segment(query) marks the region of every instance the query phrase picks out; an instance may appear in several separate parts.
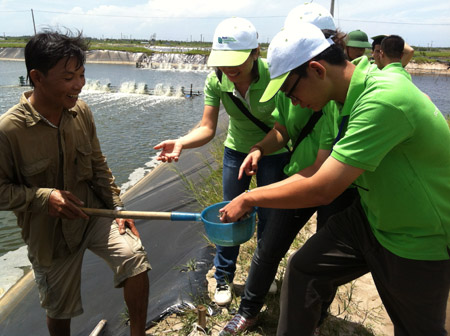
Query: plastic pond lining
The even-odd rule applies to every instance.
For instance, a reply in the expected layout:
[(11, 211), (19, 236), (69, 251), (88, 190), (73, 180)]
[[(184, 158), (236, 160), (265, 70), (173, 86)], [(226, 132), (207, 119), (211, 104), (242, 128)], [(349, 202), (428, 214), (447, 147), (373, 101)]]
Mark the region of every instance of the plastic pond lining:
[[(149, 271), (150, 291), (147, 319), (147, 326), (163, 318), (172, 307), (183, 303), (187, 306), (193, 302), (193, 298), (206, 292), (206, 274), (211, 267), (215, 249), (208, 245), (203, 236), (205, 232), (202, 222), (172, 222), (168, 220), (135, 220), (153, 269)], [(160, 165), (126, 193), (123, 197), (127, 210), (146, 211), (176, 211), (197, 212), (200, 207), (186, 189), (174, 167), (195, 183), (208, 173), (207, 161), (214, 166), (209, 153), (210, 144), (198, 148), (184, 151), (178, 163)], [(84, 313), (72, 319), (71, 326), (71, 334), (75, 336), (89, 335), (101, 320), (107, 319), (102, 335), (129, 335), (129, 329), (124, 323), (125, 306), (122, 289), (114, 289), (113, 284), (113, 275), (105, 262), (88, 250), (84, 258), (82, 273), (82, 296)], [(40, 306), (37, 289), (31, 275), (16, 285), (15, 290), (8, 293), (0, 301), (0, 336), (48, 335), (45, 312)], [(226, 113), (222, 112), (218, 129), (218, 133), (223, 131), (227, 123)], [(196, 270), (192, 271), (186, 266), (196, 260)]]

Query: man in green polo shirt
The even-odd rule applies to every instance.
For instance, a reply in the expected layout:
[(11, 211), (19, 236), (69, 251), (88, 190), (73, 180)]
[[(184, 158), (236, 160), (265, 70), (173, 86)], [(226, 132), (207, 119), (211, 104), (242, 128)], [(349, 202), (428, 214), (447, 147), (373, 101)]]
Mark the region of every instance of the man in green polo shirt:
[[(389, 35), (378, 35), (371, 38), (373, 39), (372, 46), (372, 56), (374, 62), (380, 70), (384, 68), (387, 64), (394, 62), (400, 62), (403, 67), (407, 67), (406, 66), (411, 60), (414, 54), (414, 49), (402, 39), (403, 43), (403, 47), (401, 47), (400, 52), (401, 54), (398, 58), (398, 51), (393, 51), (397, 54), (394, 61), (393, 59), (389, 62), (385, 62), (388, 60), (381, 61), (381, 42)], [(393, 50), (398, 50), (399, 45), (395, 41), (395, 45), (390, 44), (387, 48), (389, 49), (389, 54)], [(396, 39), (402, 37), (395, 35), (391, 35), (393, 38), (393, 40), (398, 40)]]
[(411, 81), (411, 76), (404, 68), (402, 63), (403, 61), (405, 45), (405, 41), (400, 36), (396, 35), (391, 35), (384, 38), (381, 43), (380, 48), (379, 62), (381, 66), (378, 67), (384, 71), (396, 72), (406, 76)]
[(262, 98), (268, 101), (279, 89), (286, 94), (294, 103), (317, 111), (333, 100), (339, 113), (340, 123), (336, 125), (338, 135), (331, 154), (318, 171), (309, 178), (294, 175), (282, 184), (265, 186), (239, 196), (221, 210), (223, 221), (235, 221), (254, 206), (282, 208), (301, 208), (327, 204), (353, 183), (362, 197), (346, 210), (329, 219), (326, 226), (310, 239), (290, 259), (282, 288), (280, 317), (277, 335), (312, 335), (319, 319), (322, 303), (328, 300), (334, 287), (348, 282), (370, 271), (386, 309), (393, 322), (396, 335), (447, 335), (444, 327), (446, 307), (450, 281), (449, 245), (450, 241), (450, 132), (444, 117), (432, 102), (407, 78), (391, 72), (374, 70), (366, 58), (361, 58), (357, 65), (346, 61), (340, 49), (331, 44), (315, 26), (305, 24), (300, 28), (283, 30), (272, 40), (268, 53), (269, 68), (272, 79)]

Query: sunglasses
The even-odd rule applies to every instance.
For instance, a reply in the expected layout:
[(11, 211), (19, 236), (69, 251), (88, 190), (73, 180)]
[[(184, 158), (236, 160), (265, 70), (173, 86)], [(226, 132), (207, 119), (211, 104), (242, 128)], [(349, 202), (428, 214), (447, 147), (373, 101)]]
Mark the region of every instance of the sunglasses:
[(297, 86), (299, 81), (301, 78), (301, 76), (298, 76), (296, 80), (291, 88), (288, 92), (285, 92), (285, 96), (290, 99), (292, 100), (294, 99), (298, 99), (292, 95)]

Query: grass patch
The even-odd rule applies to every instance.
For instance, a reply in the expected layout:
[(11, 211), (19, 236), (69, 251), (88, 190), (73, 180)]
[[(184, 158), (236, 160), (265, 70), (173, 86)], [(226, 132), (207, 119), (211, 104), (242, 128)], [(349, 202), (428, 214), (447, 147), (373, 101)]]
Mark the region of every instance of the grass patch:
[(413, 62), (419, 64), (428, 63), (435, 63), (439, 62), (435, 59), (433, 59), (421, 56), (417, 56), (419, 57), (413, 57), (412, 61), (415, 61)]
[(0, 43), (0, 48), (25, 48), (26, 44), (26, 42), (13, 42), (3, 43), (4, 42)]
[(89, 46), (89, 50), (101, 50), (120, 51), (136, 53), (141, 53), (149, 54), (153, 53), (149, 50), (141, 46), (126, 46), (110, 44), (92, 44)]
[(192, 181), (176, 168), (178, 175), (182, 180), (185, 187), (196, 201), (199, 203), (201, 209), (203, 209), (210, 205), (221, 202), (223, 200), (222, 185), (222, 159), (223, 147), (222, 142), (215, 139), (211, 145), (212, 148), (211, 153), (213, 160), (213, 164), (211, 164), (209, 160), (199, 154), (198, 159), (208, 168), (206, 176), (200, 176), (201, 183)]

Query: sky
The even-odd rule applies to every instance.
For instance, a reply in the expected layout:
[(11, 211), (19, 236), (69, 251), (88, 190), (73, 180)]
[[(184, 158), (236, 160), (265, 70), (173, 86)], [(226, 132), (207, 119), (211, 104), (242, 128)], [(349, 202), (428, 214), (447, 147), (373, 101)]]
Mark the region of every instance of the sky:
[[(37, 32), (45, 28), (79, 30), (87, 37), (106, 38), (149, 39), (153, 37), (159, 40), (202, 41), (211, 42), (215, 28), (222, 20), (234, 16), (246, 18), (252, 22), (258, 31), (260, 42), (269, 42), (282, 27), (286, 16), (290, 10), (305, 1), (283, 0), (228, 0), (224, 1), (208, 0), (128, 0), (124, 1), (112, 0), (79, 0), (75, 1), (59, 0), (0, 0), (0, 36), (14, 36), (33, 35), (35, 25)], [(361, 29), (370, 37), (382, 34), (396, 34), (402, 36), (411, 46), (432, 47), (450, 47), (450, 0), (442, 0), (427, 1), (421, 0), (335, 0), (334, 17), (338, 28), (344, 32)], [(313, 0), (329, 9), (331, 0)]]

